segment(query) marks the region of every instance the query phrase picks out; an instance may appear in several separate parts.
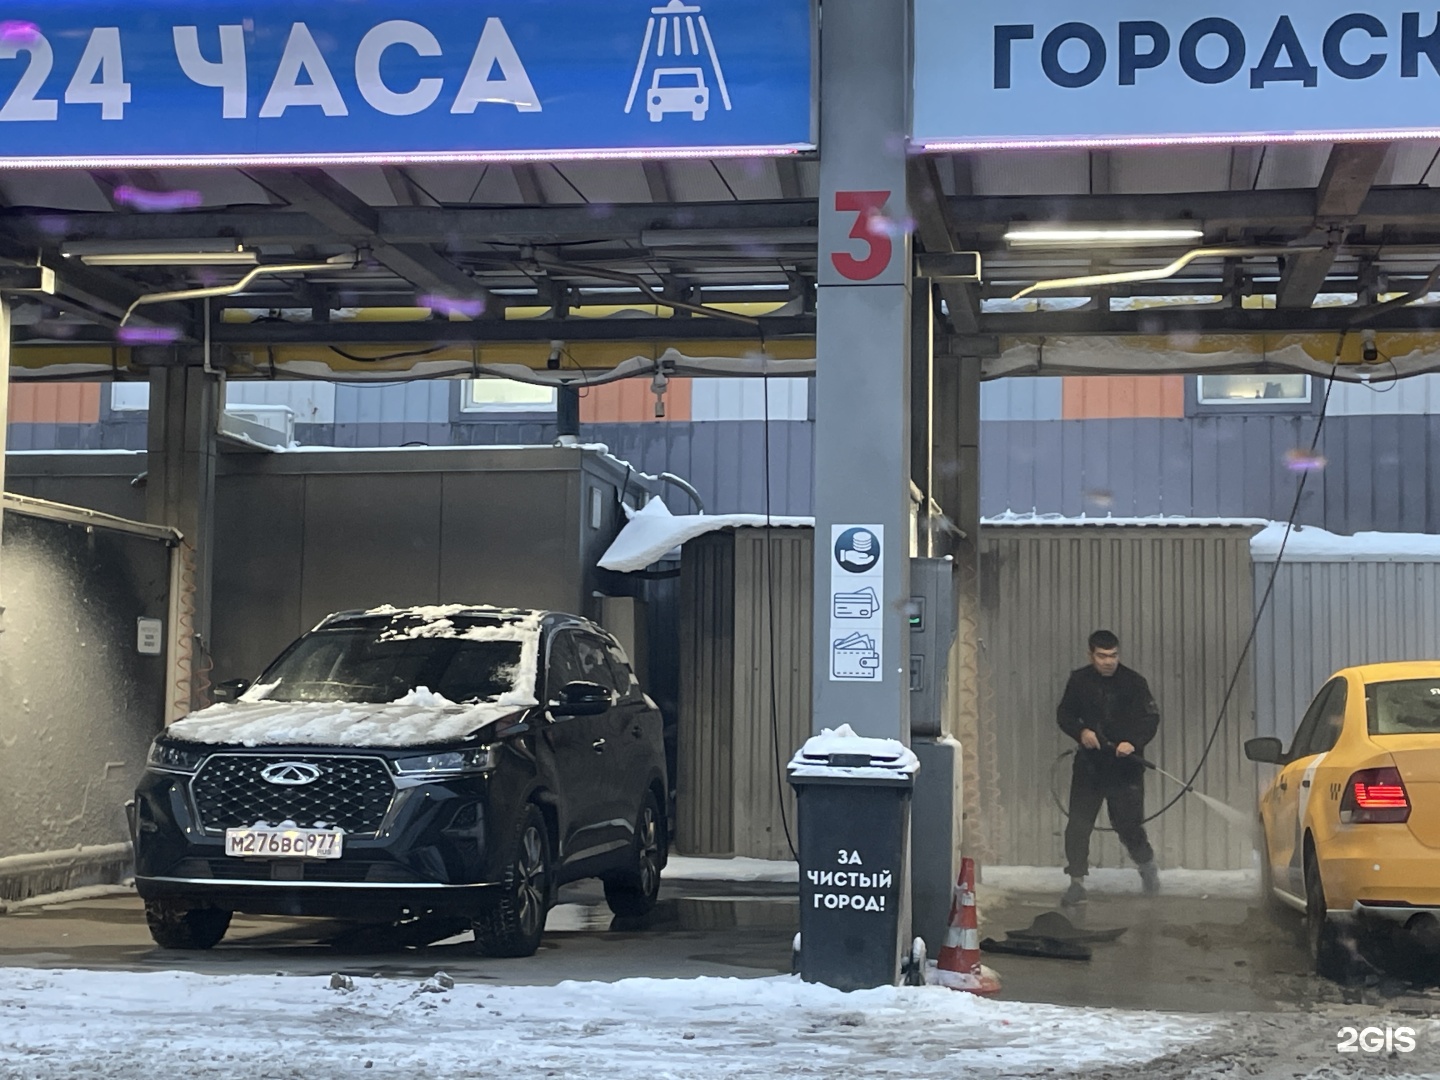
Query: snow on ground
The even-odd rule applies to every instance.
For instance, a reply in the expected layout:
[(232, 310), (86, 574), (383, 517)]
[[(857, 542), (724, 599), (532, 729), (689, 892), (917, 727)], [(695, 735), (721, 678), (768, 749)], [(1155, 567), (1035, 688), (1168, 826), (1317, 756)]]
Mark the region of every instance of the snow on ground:
[(792, 861), (776, 861), (742, 857), (728, 858), (708, 858), (670, 855), (662, 876), (667, 881), (789, 882), (798, 882), (798, 864)]
[(135, 891), (132, 884), (101, 884), (80, 887), (53, 893), (44, 894), (20, 900), (0, 900), (0, 914), (27, 908), (42, 907), (70, 902), (106, 898), (125, 895), (134, 897)]
[[(1218, 897), (1247, 900), (1259, 896), (1258, 870), (1202, 870), (1171, 868), (1160, 870), (1162, 894), (1201, 898)], [(1060, 867), (1043, 867), (984, 865), (981, 869), (981, 883), (986, 887), (1009, 893), (1061, 894), (1070, 882)], [(1084, 882), (1090, 894), (1106, 895), (1140, 894), (1141, 888), (1138, 873), (1134, 868), (1092, 869)]]
[(186, 1077), (411, 1077), (452, 1073), (488, 1076), (618, 1078), (859, 1077), (890, 1078), (1017, 1077), (1085, 1067), (1134, 1065), (1196, 1045), (1213, 1031), (1212, 1023), (1192, 1016), (1120, 1013), (986, 1000), (940, 988), (884, 988), (847, 994), (787, 977), (674, 980), (634, 979), (611, 984), (567, 982), (551, 987), (511, 987), (482, 983), (456, 984), (439, 974), (422, 982), (403, 980), (0, 969), (0, 1074), (47, 1080), (54, 1077), (150, 1078), (180, 1068)]

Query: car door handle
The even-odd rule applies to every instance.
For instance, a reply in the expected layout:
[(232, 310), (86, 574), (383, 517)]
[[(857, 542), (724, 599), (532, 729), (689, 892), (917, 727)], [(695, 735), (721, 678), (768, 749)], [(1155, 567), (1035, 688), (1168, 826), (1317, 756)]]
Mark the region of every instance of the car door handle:
[(1301, 787), (1305, 788), (1309, 788), (1311, 786), (1311, 782), (1308, 778), (1301, 781)]
[(643, 737), (644, 733), (644, 729), (643, 726), (637, 723), (630, 729), (630, 733), (637, 739)]
[(1288, 783), (1285, 781), (1281, 781), (1278, 785), (1279, 790), (1284, 791), (1288, 791)]
[(598, 752), (602, 752), (606, 744), (606, 740), (603, 738), (595, 740), (592, 744), (592, 748)]

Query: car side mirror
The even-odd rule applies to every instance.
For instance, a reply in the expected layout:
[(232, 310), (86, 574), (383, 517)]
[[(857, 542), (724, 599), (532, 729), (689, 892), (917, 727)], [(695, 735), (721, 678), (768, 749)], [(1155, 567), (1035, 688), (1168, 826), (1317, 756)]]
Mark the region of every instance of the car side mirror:
[(212, 687), (211, 694), (214, 701), (227, 703), (235, 701), (248, 690), (251, 684), (249, 680), (243, 679), (233, 679), (218, 684)]
[(574, 681), (562, 688), (556, 699), (549, 704), (549, 711), (555, 717), (599, 715), (607, 711), (613, 705), (613, 696), (611, 690), (598, 684), (585, 681)]
[(1285, 758), (1282, 741), (1274, 737), (1261, 737), (1247, 740), (1244, 745), (1244, 751), (1247, 758), (1255, 762), (1269, 764), (1283, 764)]

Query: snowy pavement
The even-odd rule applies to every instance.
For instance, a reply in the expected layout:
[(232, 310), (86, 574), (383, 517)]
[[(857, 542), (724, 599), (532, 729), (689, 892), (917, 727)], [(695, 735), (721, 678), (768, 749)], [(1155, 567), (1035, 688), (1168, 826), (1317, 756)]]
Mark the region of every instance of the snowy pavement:
[(463, 1074), (569, 1078), (828, 1077), (923, 1078), (1038, 1076), (1078, 1068), (1139, 1066), (1153, 1058), (1180, 1053), (1211, 1035), (1213, 1023), (1186, 1016), (1108, 1012), (984, 1000), (938, 988), (888, 988), (845, 994), (786, 976), (757, 979), (628, 980), (617, 983), (568, 982), (544, 988), (455, 983), (446, 975), (417, 980), (34, 970), (0, 968), (0, 1076), (45, 1079), (55, 1077), (154, 1078), (182, 1065), (185, 1077), (261, 1078), (442, 1075), (458, 1065)]

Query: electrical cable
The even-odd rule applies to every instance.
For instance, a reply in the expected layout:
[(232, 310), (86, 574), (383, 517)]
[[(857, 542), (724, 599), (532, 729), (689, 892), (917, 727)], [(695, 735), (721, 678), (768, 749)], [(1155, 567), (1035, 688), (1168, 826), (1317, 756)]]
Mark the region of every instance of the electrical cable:
[(404, 351), (386, 355), (373, 357), (367, 357), (354, 354), (331, 344), (329, 350), (350, 361), (360, 363), (380, 363), (402, 359), (407, 359), (427, 356), (442, 351), (443, 346), (436, 346), (420, 350)]
[(762, 389), (764, 396), (763, 419), (764, 490), (766, 529), (764, 547), (768, 636), (769, 691), (773, 757), (776, 771), (777, 800), (786, 841), (793, 857), (798, 860), (798, 851), (791, 832), (784, 800), (785, 792), (779, 737), (779, 715), (777, 684), (776, 630), (774, 605), (773, 544), (769, 392), (770, 376), (767, 371), (762, 377)]

